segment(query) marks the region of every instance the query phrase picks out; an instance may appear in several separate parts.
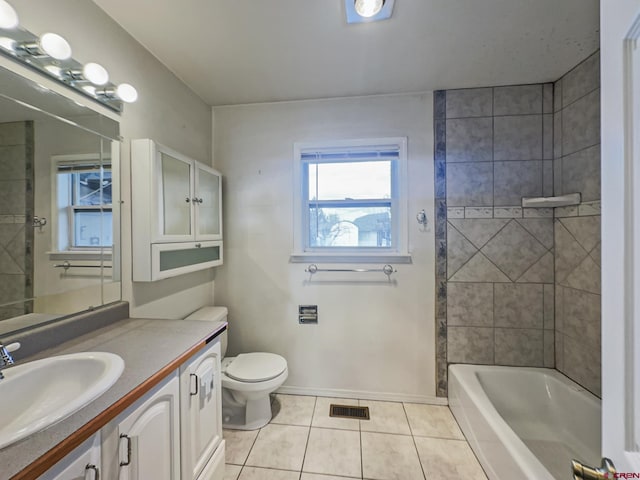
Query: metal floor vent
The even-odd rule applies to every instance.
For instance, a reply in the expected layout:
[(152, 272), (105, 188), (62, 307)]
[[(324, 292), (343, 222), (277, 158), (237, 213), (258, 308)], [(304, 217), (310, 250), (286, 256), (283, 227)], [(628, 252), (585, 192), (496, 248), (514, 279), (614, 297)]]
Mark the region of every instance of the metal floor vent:
[(330, 404), (330, 417), (348, 418), (364, 420), (370, 420), (369, 411), (369, 407)]

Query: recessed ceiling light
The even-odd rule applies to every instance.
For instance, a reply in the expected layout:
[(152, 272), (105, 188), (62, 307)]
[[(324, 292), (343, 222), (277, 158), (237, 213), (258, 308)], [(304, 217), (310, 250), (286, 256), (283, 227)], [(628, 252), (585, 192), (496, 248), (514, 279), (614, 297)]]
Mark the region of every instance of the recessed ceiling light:
[(347, 20), (347, 23), (367, 23), (387, 19), (391, 17), (394, 5), (394, 0), (345, 0), (345, 8)]
[(359, 15), (363, 17), (368, 18), (372, 17), (380, 12), (386, 0), (355, 0), (354, 8)]

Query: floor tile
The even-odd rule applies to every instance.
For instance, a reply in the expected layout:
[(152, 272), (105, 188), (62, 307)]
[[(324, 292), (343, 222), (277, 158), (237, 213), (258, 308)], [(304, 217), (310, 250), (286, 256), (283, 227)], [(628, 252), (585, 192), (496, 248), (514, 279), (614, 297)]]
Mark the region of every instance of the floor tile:
[(253, 447), (246, 462), (246, 465), (287, 470), (295, 470), (300, 471), (301, 469), (306, 447), (309, 429), (308, 427), (280, 425), (273, 425), (269, 424), (260, 431)]
[(319, 474), (307, 473), (303, 472), (301, 476), (300, 480), (353, 480), (354, 477), (346, 477), (329, 475)]
[(316, 397), (310, 396), (302, 396), (277, 394), (272, 405), (273, 418), (270, 423), (277, 424), (297, 425), (306, 426), (310, 426), (314, 411), (316, 401)]
[(290, 471), (271, 469), (252, 467), (245, 466), (242, 471), (238, 480), (299, 480), (300, 473), (296, 471)]
[(465, 440), (464, 437), (457, 424), (451, 412), (447, 406), (443, 406), (405, 403), (404, 405), (413, 435)]
[(407, 435), (411, 435), (411, 433), (403, 405), (402, 403), (360, 400), (360, 406), (369, 406), (370, 416), (370, 420), (360, 420), (360, 427), (361, 431), (385, 433), (393, 433)]
[(425, 479), (414, 443), (413, 438), (408, 436), (389, 434), (362, 432), (362, 455), (363, 477), (368, 479), (383, 480), (421, 480)]
[(228, 464), (228, 462), (225, 466), (225, 473), (224, 480), (237, 480), (241, 470), (242, 470), (242, 467), (238, 465)]
[(355, 419), (334, 418), (329, 416), (330, 404), (359, 406), (358, 400), (353, 399), (318, 397), (316, 401), (312, 423), (312, 427), (332, 428), (336, 429), (355, 430), (359, 430), (359, 420)]
[(429, 480), (486, 480), (486, 477), (471, 449), (466, 441), (441, 439), (437, 438), (415, 437), (418, 454), (426, 475)]
[(356, 477), (361, 477), (360, 433), (356, 431), (327, 429), (323, 428), (311, 428), (303, 469), (305, 472)]
[(258, 431), (228, 430), (223, 430), (223, 436), (226, 441), (226, 451), (225, 455), (226, 463), (238, 465), (243, 465), (246, 460), (258, 434)]

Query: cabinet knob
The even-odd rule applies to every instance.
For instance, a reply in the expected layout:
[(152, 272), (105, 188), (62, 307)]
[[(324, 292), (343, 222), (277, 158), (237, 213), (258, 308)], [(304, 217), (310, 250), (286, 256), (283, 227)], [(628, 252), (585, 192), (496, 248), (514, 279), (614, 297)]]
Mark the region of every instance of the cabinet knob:
[(202, 198), (198, 198), (198, 203), (202, 204), (203, 203), (203, 199)]
[(190, 201), (190, 198), (186, 197), (188, 198), (185, 199), (186, 203), (190, 203), (191, 199)]
[(200, 243), (196, 243), (195, 246), (197, 248), (201, 248), (202, 246), (202, 244)]

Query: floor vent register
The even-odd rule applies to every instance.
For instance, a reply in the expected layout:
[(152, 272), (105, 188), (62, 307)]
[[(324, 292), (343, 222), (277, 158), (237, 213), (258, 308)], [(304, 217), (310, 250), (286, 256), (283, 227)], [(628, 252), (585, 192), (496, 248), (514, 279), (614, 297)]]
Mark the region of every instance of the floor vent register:
[(345, 418), (364, 420), (370, 420), (369, 407), (363, 406), (356, 406), (342, 405), (330, 404), (330, 417)]

